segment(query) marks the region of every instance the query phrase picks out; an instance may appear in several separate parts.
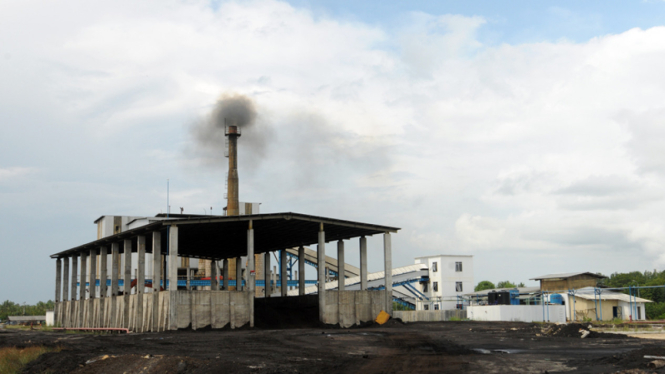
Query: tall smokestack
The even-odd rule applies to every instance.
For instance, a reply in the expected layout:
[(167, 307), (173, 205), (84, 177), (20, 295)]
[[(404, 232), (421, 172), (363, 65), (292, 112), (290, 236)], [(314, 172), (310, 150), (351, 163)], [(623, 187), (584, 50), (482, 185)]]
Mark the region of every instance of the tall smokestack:
[(227, 186), (227, 216), (239, 216), (239, 182), (237, 166), (237, 140), (241, 135), (240, 128), (237, 126), (235, 121), (225, 121), (225, 134), (228, 140), (228, 150), (229, 166)]

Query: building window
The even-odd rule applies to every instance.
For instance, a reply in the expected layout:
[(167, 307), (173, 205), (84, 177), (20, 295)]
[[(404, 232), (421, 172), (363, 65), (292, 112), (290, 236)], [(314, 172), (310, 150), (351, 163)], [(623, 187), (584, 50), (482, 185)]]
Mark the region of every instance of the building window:
[(439, 304), (434, 304), (434, 310), (439, 310)]
[(421, 290), (425, 293), (428, 292), (428, 282), (426, 282), (422, 283), (423, 287), (422, 286), (423, 290)]
[(456, 292), (463, 292), (463, 289), (462, 282), (456, 282)]
[(432, 265), (432, 272), (436, 272), (438, 271), (437, 262), (433, 262)]
[(424, 306), (424, 310), (429, 310), (429, 305), (425, 304)]
[(457, 272), (461, 272), (463, 271), (462, 262), (456, 262), (455, 265), (455, 271)]
[(436, 292), (438, 291), (438, 282), (433, 282), (433, 291)]

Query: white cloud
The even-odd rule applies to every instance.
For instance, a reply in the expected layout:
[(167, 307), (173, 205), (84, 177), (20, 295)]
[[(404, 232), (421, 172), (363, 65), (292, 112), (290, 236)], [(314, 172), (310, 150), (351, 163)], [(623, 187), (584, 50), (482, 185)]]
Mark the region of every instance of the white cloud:
[[(273, 134), (261, 160), (247, 153), (248, 133), (240, 141), (241, 200), (263, 202), (262, 211), (297, 211), (399, 226), (404, 230), (394, 238), (395, 265), (410, 263), (415, 255), (462, 252), (476, 254), (481, 272), (489, 278), (505, 278), (505, 269), (491, 265), (482, 268), (482, 258), (509, 261), (523, 280), (539, 273), (554, 272), (555, 253), (593, 259), (600, 254), (612, 254), (584, 271), (633, 271), (625, 266), (663, 265), (663, 192), (662, 99), (665, 88), (665, 27), (632, 30), (579, 43), (567, 42), (488, 46), (476, 39), (480, 27), (492, 27), (484, 18), (416, 13), (408, 15), (410, 26), (390, 31), (366, 24), (313, 16), (310, 12), (276, 1), (226, 2), (212, 10), (205, 1), (131, 2), (93, 3), (73, 0), (58, 3), (0, 2), (0, 57), (0, 88), (1, 164), (35, 165), (39, 170), (39, 188), (0, 190), (34, 202), (35, 207), (5, 204), (20, 213), (41, 210), (55, 215), (67, 209), (69, 228), (87, 224), (92, 214), (153, 214), (165, 207), (165, 179), (171, 178), (172, 205), (195, 213), (211, 206), (218, 212), (223, 207), (224, 171), (202, 167), (183, 150), (190, 146), (188, 126), (207, 112), (221, 92), (236, 91), (252, 96), (260, 107), (259, 120)], [(47, 255), (83, 240), (81, 234), (55, 242), (33, 241), (49, 267)], [(21, 175), (20, 168), (0, 168), (0, 181)], [(573, 266), (559, 259), (559, 266)]]
[(6, 168), (0, 168), (0, 183), (9, 181), (14, 180), (32, 173), (36, 171), (34, 168), (26, 167), (8, 167)]

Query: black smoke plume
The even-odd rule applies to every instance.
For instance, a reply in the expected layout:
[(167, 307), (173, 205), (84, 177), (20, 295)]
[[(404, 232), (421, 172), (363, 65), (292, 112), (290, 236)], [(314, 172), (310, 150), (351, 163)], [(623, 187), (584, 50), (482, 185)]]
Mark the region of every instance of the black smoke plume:
[(225, 120), (228, 125), (235, 125), (240, 127), (242, 135), (238, 142), (239, 152), (239, 162), (251, 167), (256, 166), (265, 155), (268, 137), (270, 133), (270, 129), (260, 123), (257, 106), (252, 98), (238, 93), (226, 93), (219, 98), (207, 115), (192, 124), (190, 132), (193, 141), (187, 152), (193, 155), (199, 163), (209, 167), (225, 169), (228, 163), (224, 157), (225, 151)]

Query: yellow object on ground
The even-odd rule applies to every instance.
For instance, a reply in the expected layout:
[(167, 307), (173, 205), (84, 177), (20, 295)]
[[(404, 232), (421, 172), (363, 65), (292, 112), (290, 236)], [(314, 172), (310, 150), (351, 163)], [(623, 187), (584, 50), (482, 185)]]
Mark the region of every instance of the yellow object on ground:
[(375, 318), (375, 322), (381, 325), (385, 323), (390, 319), (390, 315), (384, 311), (382, 310), (378, 315), (376, 319)]

